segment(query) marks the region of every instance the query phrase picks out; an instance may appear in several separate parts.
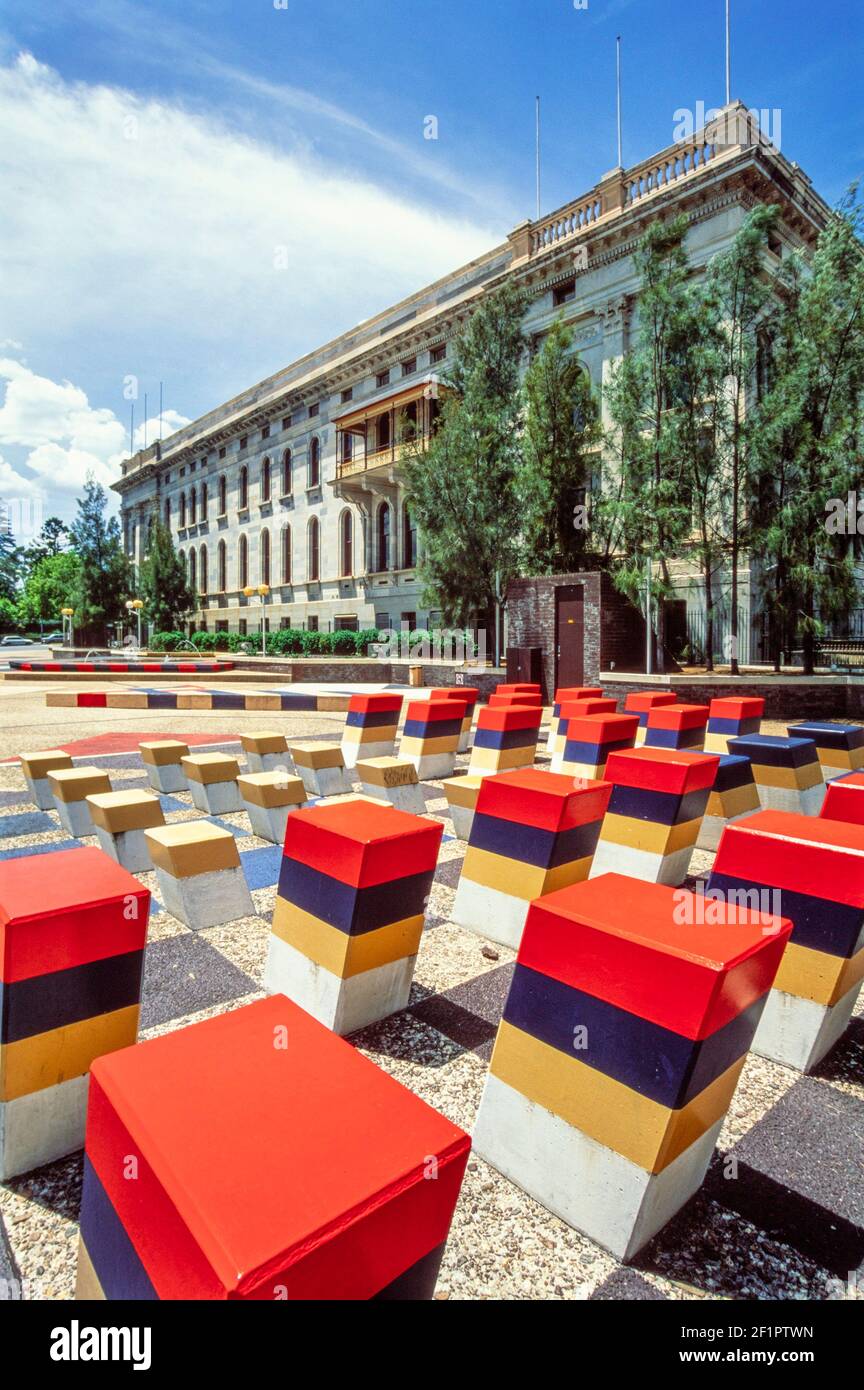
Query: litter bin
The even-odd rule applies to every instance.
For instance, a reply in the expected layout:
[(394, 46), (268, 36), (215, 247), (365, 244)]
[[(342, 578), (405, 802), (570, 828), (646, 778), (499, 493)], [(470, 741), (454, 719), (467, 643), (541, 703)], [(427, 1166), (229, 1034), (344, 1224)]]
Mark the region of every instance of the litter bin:
[(408, 682), (410, 687), (423, 687), (423, 668), (421, 664), (409, 664), (408, 671)]

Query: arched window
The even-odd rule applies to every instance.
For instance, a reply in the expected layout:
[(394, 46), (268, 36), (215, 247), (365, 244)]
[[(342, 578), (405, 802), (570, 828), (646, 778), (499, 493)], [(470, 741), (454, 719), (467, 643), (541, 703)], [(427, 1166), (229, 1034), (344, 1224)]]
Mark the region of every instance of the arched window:
[(202, 545), (199, 550), (199, 586), (201, 594), (207, 594), (209, 577), (208, 572), (208, 554), (206, 545)]
[(200, 502), (200, 511), (202, 524), (208, 520), (209, 493), (208, 484), (205, 480), (201, 485)]
[(341, 576), (346, 577), (353, 575), (353, 516), (350, 510), (346, 508), (341, 514), (340, 523)]
[(313, 488), (319, 486), (320, 482), (320, 442), (317, 436), (311, 439), (309, 450), (308, 487)]
[(377, 571), (387, 571), (390, 567), (390, 506), (384, 501), (379, 507), (378, 514), (377, 545), (378, 550), (377, 559)]
[(262, 463), (261, 470), (260, 497), (262, 503), (270, 502), (271, 498), (271, 462), (269, 457), (265, 457)]
[(185, 493), (181, 493), (179, 500), (179, 526), (181, 529), (186, 527), (186, 498)]
[(286, 584), (292, 583), (292, 546), (291, 527), (287, 525), (282, 529), (281, 538), (281, 583)]
[(417, 557), (416, 528), (406, 503), (403, 507), (403, 567), (407, 569), (415, 566)]
[(227, 512), (227, 482), (226, 477), (224, 474), (219, 477), (218, 488), (218, 510), (220, 516), (224, 516)]
[(377, 449), (382, 450), (390, 447), (391, 439), (391, 417), (389, 412), (386, 412), (378, 417), (377, 426)]
[(261, 532), (260, 545), (260, 574), (259, 583), (269, 585), (271, 578), (271, 557), (270, 534), (270, 530), (266, 528)]
[(189, 521), (191, 526), (196, 525), (197, 515), (197, 503), (196, 490), (192, 486), (189, 493)]
[(195, 548), (191, 547), (188, 554), (188, 580), (189, 586), (193, 594), (197, 593), (197, 558)]
[(292, 490), (292, 458), (290, 449), (286, 449), (283, 454), (282, 461), (282, 474), (281, 491), (283, 496), (287, 496), (291, 494)]
[(224, 593), (227, 588), (227, 551), (225, 541), (220, 541), (217, 554), (218, 568), (218, 591)]
[(242, 510), (248, 509), (248, 469), (246, 465), (243, 465), (240, 470), (239, 477), (239, 485), (238, 508)]
[(170, 529), (171, 523), (171, 503), (170, 498), (166, 498), (164, 504), (164, 524), (166, 529)]
[(318, 581), (320, 573), (319, 532), (319, 524), (316, 517), (312, 517), (309, 523), (307, 537), (307, 580), (312, 581)]
[(238, 549), (238, 586), (241, 590), (248, 585), (248, 543), (246, 534), (244, 532), (240, 537)]

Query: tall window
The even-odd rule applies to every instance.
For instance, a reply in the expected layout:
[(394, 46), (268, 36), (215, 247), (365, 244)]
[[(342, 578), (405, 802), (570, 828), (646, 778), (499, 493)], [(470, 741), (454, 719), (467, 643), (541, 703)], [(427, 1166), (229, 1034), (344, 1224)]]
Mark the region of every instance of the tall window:
[(341, 514), (340, 525), (341, 533), (340, 540), (341, 562), (341, 575), (346, 578), (353, 574), (353, 515), (349, 509), (345, 509)]
[(260, 545), (260, 583), (265, 584), (269, 586), (271, 578), (271, 557), (270, 534), (270, 530), (266, 528), (261, 532)]
[(238, 586), (241, 590), (248, 585), (248, 542), (246, 534), (244, 532), (240, 537), (238, 549)]
[(389, 412), (386, 412), (377, 418), (377, 449), (382, 450), (390, 447), (391, 439), (391, 417)]
[(390, 507), (385, 501), (379, 506), (378, 515), (377, 544), (377, 570), (386, 572), (390, 567)]
[(264, 503), (271, 501), (271, 462), (269, 457), (265, 457), (262, 463), (261, 474), (261, 487), (260, 492), (261, 498), (261, 502)]
[(220, 516), (224, 516), (227, 512), (227, 482), (226, 477), (223, 473), (219, 478), (218, 487), (218, 510)]
[(227, 550), (224, 540), (219, 542), (218, 551), (218, 588), (219, 592), (224, 593), (227, 588)]
[(170, 498), (166, 498), (164, 505), (164, 524), (167, 529), (170, 529), (171, 523), (171, 503)]
[(403, 507), (403, 566), (407, 569), (415, 566), (417, 553), (416, 538), (416, 527), (410, 514), (408, 506), (406, 503)]
[(181, 529), (186, 527), (186, 498), (185, 493), (181, 493), (179, 500), (179, 526)]
[(283, 496), (287, 496), (291, 494), (292, 490), (292, 458), (290, 449), (286, 449), (283, 454), (282, 459), (282, 478), (281, 491)]
[(313, 488), (319, 486), (320, 482), (320, 442), (317, 436), (311, 439), (309, 450), (308, 481), (308, 487)]
[(206, 545), (201, 545), (199, 552), (199, 578), (200, 592), (205, 595), (208, 591), (208, 554)]
[(241, 510), (248, 508), (248, 467), (245, 465), (241, 467), (239, 475), (239, 487), (238, 508)]
[(307, 580), (316, 582), (320, 576), (319, 532), (319, 524), (317, 518), (313, 517), (309, 522), (307, 538), (308, 555), (307, 560)]
[(188, 553), (188, 578), (189, 586), (193, 594), (197, 592), (197, 558), (195, 548), (191, 547)]
[(201, 485), (200, 504), (200, 511), (202, 524), (208, 520), (209, 494), (208, 484), (205, 480)]
[(197, 497), (194, 485), (189, 492), (189, 520), (190, 526), (195, 526), (197, 518)]
[(292, 546), (291, 527), (287, 524), (281, 531), (281, 583), (286, 584), (292, 583)]

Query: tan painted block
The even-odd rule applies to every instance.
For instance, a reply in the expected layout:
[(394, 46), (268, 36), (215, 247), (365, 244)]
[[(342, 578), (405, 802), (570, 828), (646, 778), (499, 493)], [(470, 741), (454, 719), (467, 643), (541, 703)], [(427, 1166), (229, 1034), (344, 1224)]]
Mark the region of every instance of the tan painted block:
[(71, 756), (62, 750), (53, 749), (29, 753), (22, 753), (18, 755), (23, 773), (33, 780), (45, 779), (50, 771), (55, 770), (72, 768), (73, 764)]
[(189, 746), (181, 741), (170, 739), (162, 740), (146, 741), (139, 744), (139, 748), (143, 762), (155, 766), (164, 766), (174, 764), (180, 764), (183, 758), (189, 755)]
[(94, 825), (99, 826), (111, 834), (116, 834), (132, 830), (142, 830), (164, 825), (164, 814), (158, 797), (143, 790), (135, 790), (119, 791), (89, 795), (87, 800)]
[(268, 754), (287, 752), (287, 741), (284, 734), (274, 731), (264, 731), (245, 734), (241, 734), (241, 745), (244, 751), (256, 753), (262, 756)]
[(52, 794), (61, 801), (69, 803), (84, 800), (92, 794), (111, 792), (111, 785), (108, 773), (93, 766), (89, 767), (76, 767), (49, 772), (48, 776)]
[(349, 707), (350, 696), (344, 695), (319, 695), (317, 698), (317, 712), (347, 712)]
[(199, 692), (179, 692), (177, 698), (177, 709), (211, 710), (212, 706), (212, 697), (209, 693)]
[(313, 769), (345, 767), (341, 746), (337, 744), (327, 744), (311, 742), (302, 742), (290, 745), (289, 750), (296, 766), (301, 766)]
[(277, 695), (260, 693), (247, 695), (245, 699), (245, 711), (281, 711), (281, 698)]
[(148, 708), (148, 698), (146, 694), (141, 692), (109, 692), (106, 697), (106, 708)]
[(306, 792), (300, 777), (286, 774), (278, 770), (268, 772), (240, 775), (237, 780), (241, 796), (245, 802), (249, 802), (268, 808), (302, 804), (306, 799)]
[(63, 691), (52, 691), (46, 693), (45, 700), (46, 707), (77, 707), (77, 694)]
[(175, 878), (186, 878), (209, 872), (241, 867), (235, 838), (230, 832), (203, 819), (145, 830), (146, 842), (155, 868), (160, 868)]
[(236, 780), (240, 771), (238, 759), (229, 755), (215, 752), (184, 756), (181, 760), (182, 769), (188, 779), (206, 785)]
[(355, 770), (361, 781), (368, 784), (386, 787), (393, 787), (418, 784), (418, 778), (415, 766), (409, 761), (392, 757), (385, 756), (357, 761)]
[(466, 775), (444, 780), (442, 784), (449, 805), (463, 806), (472, 810), (475, 809), (480, 787), (485, 778), (475, 775)]

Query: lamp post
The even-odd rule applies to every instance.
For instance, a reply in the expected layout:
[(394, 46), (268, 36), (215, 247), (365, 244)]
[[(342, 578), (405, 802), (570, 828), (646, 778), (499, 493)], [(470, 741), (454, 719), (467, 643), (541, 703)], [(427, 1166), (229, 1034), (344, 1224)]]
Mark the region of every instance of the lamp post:
[[(68, 642), (71, 647), (73, 637), (72, 620), (74, 613), (74, 608), (66, 606), (61, 609), (61, 616), (63, 620), (63, 628), (64, 642)], [(68, 624), (68, 633), (67, 630), (67, 622)]]
[(244, 595), (249, 599), (256, 594), (260, 597), (262, 609), (261, 628), (261, 655), (266, 657), (266, 625), (265, 616), (266, 600), (270, 590), (270, 585), (261, 583), (257, 587), (249, 586), (245, 586), (243, 590)]
[(141, 628), (141, 622), (143, 605), (143, 601), (139, 599), (135, 599), (126, 601), (125, 606), (131, 617), (134, 613), (137, 619), (137, 644), (140, 652), (142, 644), (141, 639), (142, 635)]

